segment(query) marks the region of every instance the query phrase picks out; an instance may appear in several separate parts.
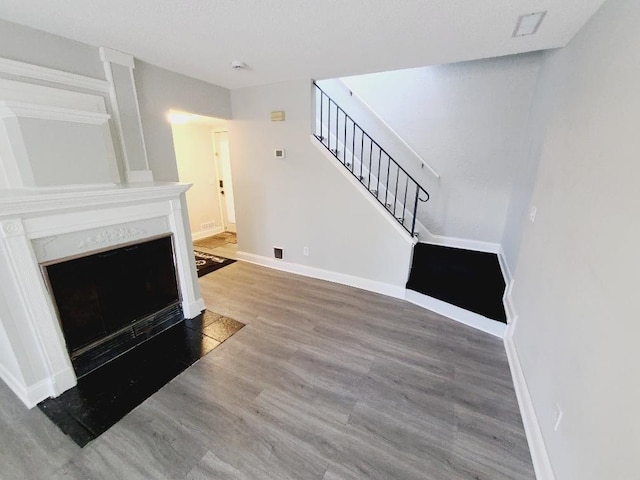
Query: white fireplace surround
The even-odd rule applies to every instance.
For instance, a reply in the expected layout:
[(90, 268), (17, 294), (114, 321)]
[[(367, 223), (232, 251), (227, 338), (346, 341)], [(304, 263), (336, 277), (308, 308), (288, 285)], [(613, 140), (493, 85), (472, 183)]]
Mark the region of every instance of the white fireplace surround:
[(135, 63), (132, 56), (102, 47), (99, 54), (105, 71), (105, 80), (0, 58), (0, 377), (29, 408), (51, 396), (57, 396), (77, 383), (52, 298), (48, 293), (40, 264), (112, 248), (172, 233), (175, 262), (184, 316), (192, 319), (205, 308), (200, 295), (184, 194), (190, 185), (154, 183), (147, 156), (134, 77)]
[(0, 293), (6, 300), (8, 311), (2, 312), (0, 331), (11, 352), (14, 361), (0, 363), (0, 376), (29, 408), (46, 398), (59, 395), (77, 383), (52, 299), (46, 287), (40, 263), (112, 248), (169, 233), (173, 235), (175, 261), (184, 316), (188, 318), (196, 317), (204, 308), (197, 281), (184, 194), (190, 185), (150, 183), (83, 189), (62, 189), (54, 191), (0, 191)]

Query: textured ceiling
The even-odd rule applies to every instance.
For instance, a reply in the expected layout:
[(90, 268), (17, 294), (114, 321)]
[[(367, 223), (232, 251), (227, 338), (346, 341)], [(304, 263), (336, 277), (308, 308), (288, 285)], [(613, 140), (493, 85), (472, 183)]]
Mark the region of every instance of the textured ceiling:
[[(97, 46), (105, 46), (127, 52), (144, 61), (230, 88), (304, 78), (326, 78), (483, 58), (565, 46), (605, 0), (272, 0), (1, 0), (0, 7), (1, 18)], [(512, 38), (518, 15), (545, 10), (549, 11), (537, 34), (529, 37)], [(249, 67), (246, 71), (234, 71), (229, 67), (233, 59), (243, 60)]]

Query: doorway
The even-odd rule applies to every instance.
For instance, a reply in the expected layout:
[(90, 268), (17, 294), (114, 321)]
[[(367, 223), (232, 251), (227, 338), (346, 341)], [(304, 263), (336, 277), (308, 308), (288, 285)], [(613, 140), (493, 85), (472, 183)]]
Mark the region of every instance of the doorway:
[(237, 250), (235, 204), (233, 194), (233, 184), (228, 134), (228, 120), (204, 116), (171, 110), (168, 116), (172, 129), (179, 181), (192, 184), (186, 195), (186, 199), (190, 228), (196, 250), (226, 258), (235, 259)]
[(218, 187), (221, 200), (220, 203), (221, 213), (224, 227), (226, 232), (236, 232), (235, 206), (234, 202), (232, 181), (231, 178), (231, 167), (229, 155), (228, 136), (228, 131), (214, 131), (213, 136), (214, 147), (218, 177)]

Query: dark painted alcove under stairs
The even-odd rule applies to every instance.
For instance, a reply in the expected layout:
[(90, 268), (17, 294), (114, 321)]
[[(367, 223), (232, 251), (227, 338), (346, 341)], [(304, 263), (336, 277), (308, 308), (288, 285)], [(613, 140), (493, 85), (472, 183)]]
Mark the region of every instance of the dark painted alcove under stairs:
[(407, 288), (500, 322), (506, 323), (506, 317), (502, 301), (505, 283), (496, 254), (422, 243), (417, 243), (414, 248), (413, 260)]

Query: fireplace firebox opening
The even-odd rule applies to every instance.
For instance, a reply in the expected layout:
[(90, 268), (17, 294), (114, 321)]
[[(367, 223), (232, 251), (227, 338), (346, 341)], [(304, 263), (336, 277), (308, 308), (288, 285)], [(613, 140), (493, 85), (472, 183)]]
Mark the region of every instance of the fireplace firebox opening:
[(83, 376), (183, 320), (175, 263), (172, 235), (167, 235), (105, 251), (96, 252), (80, 257), (64, 259), (40, 265), (53, 300), (72, 364), (78, 378)]

